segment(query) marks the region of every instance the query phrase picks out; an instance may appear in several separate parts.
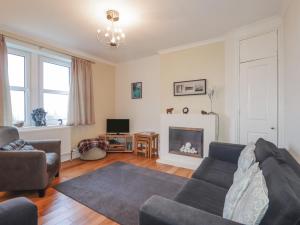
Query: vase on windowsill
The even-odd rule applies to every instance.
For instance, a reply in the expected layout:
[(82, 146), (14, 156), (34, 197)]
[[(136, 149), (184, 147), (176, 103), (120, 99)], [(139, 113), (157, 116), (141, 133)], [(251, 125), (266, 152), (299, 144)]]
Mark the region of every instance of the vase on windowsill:
[(46, 117), (47, 113), (43, 108), (37, 108), (36, 110), (35, 108), (31, 114), (33, 122), (34, 120), (35, 126), (41, 127), (39, 126), (45, 126), (47, 125), (46, 121)]

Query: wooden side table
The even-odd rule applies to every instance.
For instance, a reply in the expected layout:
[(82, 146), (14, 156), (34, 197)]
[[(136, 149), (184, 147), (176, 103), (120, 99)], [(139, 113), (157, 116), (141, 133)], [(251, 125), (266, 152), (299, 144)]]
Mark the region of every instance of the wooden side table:
[(134, 134), (134, 144), (135, 154), (141, 153), (145, 154), (146, 157), (151, 158), (155, 154), (157, 157), (158, 155), (158, 144), (159, 134), (152, 132), (141, 132), (143, 133), (138, 133)]

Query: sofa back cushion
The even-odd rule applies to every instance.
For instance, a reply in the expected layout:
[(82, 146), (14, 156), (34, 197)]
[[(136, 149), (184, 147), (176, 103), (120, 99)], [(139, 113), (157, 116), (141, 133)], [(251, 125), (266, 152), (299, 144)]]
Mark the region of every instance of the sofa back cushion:
[(279, 149), (279, 153), (277, 157), (275, 158), (281, 163), (288, 164), (288, 165), (298, 176), (300, 179), (300, 166), (299, 164), (293, 157), (286, 149)]
[(296, 225), (300, 224), (300, 180), (296, 173), (286, 164), (281, 164), (273, 157), (269, 157), (262, 163), (261, 168), (263, 172), (266, 182), (268, 189), (269, 203), (269, 207), (262, 221), (261, 225)]
[(279, 151), (277, 147), (277, 146), (270, 142), (263, 139), (264, 138), (259, 138), (255, 144), (255, 154), (257, 162), (261, 163), (269, 157), (275, 157), (277, 156)]
[(0, 147), (16, 140), (20, 138), (19, 137), (18, 130), (15, 128), (14, 127), (0, 126)]

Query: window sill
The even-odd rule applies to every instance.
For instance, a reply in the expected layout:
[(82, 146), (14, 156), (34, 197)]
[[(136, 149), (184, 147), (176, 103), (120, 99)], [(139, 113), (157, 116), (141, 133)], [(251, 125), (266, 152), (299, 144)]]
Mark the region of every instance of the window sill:
[(29, 126), (25, 127), (17, 128), (19, 132), (24, 132), (41, 131), (51, 130), (62, 129), (70, 129), (71, 127), (72, 126), (62, 125), (50, 125), (48, 126), (37, 127), (35, 126)]

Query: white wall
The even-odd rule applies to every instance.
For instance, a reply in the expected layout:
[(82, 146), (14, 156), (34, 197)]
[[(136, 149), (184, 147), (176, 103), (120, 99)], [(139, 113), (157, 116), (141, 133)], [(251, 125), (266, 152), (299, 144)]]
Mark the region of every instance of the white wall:
[(284, 17), (285, 45), (285, 109), (285, 122), (286, 142), (287, 146), (291, 153), (296, 156), (300, 162), (300, 140), (299, 136), (300, 120), (300, 57), (300, 47), (299, 43), (300, 37), (300, 0), (292, 0), (288, 8)]
[[(131, 132), (148, 131), (154, 131), (159, 132), (160, 122), (160, 66), (159, 55), (149, 57), (116, 65), (115, 96), (115, 118), (129, 118), (130, 120)], [(142, 91), (142, 99), (131, 99), (131, 82), (143, 82)]]

